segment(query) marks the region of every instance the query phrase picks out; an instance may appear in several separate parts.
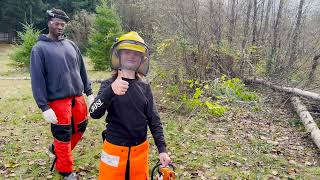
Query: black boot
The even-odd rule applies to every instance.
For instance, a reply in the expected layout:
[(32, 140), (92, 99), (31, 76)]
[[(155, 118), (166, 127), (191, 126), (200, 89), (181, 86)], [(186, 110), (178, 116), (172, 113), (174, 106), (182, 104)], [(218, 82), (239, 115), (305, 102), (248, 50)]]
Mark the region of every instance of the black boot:
[[(54, 147), (53, 143), (52, 145), (51, 143), (48, 148), (49, 152), (51, 152), (54, 156), (55, 154)], [(55, 158), (50, 169), (51, 173), (52, 172), (56, 162), (57, 158), (56, 155)]]
[(54, 156), (55, 154), (54, 149), (54, 145), (52, 144), (50, 144), (48, 148), (49, 152), (51, 152)]
[(78, 174), (74, 172), (68, 175), (69, 176), (64, 176), (64, 179), (62, 180), (80, 180), (80, 178)]

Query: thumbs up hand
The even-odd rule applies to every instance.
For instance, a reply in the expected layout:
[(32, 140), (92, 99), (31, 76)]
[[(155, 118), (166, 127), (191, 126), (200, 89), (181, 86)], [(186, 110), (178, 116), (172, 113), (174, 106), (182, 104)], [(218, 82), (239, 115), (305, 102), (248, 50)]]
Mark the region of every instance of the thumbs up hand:
[(116, 95), (124, 95), (129, 87), (129, 83), (126, 81), (122, 80), (123, 74), (123, 72), (119, 70), (118, 71), (118, 76), (116, 80), (111, 84), (111, 87), (113, 91)]

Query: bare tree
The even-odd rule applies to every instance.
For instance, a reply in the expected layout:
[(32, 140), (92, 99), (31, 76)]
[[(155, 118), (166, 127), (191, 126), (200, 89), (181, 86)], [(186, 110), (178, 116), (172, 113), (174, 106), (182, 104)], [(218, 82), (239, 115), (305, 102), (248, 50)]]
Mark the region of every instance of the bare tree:
[(300, 0), (300, 2), (298, 12), (297, 19), (294, 31), (293, 30), (293, 35), (291, 47), (291, 52), (287, 68), (292, 68), (293, 64), (296, 62), (297, 58), (297, 52), (298, 44), (300, 33), (301, 21), (302, 17), (303, 5), (305, 0)]
[[(219, 0), (218, 0), (217, 4), (214, 4), (213, 0), (210, 0), (209, 3), (209, 11), (210, 23), (211, 31), (214, 33), (217, 46), (218, 47), (220, 47), (222, 36), (222, 26), (223, 28), (222, 19), (222, 10), (221, 10), (223, 5), (221, 1)], [(213, 8), (216, 7), (218, 8)]]
[[(236, 11), (235, 13), (236, 9), (235, 9), (236, 4), (236, 0), (230, 0), (231, 2), (231, 10), (229, 20), (229, 32), (227, 36), (228, 36), (228, 41), (231, 48), (232, 46), (233, 40), (235, 32), (236, 22)], [(211, 1), (212, 3), (212, 0)]]
[(244, 25), (243, 37), (242, 46), (242, 51), (244, 51), (244, 49), (245, 49), (248, 37), (249, 27), (250, 17), (252, 5), (252, 0), (248, 0), (248, 5), (246, 15), (246, 19)]
[(277, 16), (276, 21), (273, 28), (273, 40), (271, 48), (271, 52), (269, 58), (267, 60), (266, 72), (269, 77), (273, 71), (273, 64), (275, 60), (274, 58), (277, 56), (277, 49), (278, 37), (280, 29), (280, 25), (282, 16), (282, 12), (284, 3), (285, 0), (280, 0)]
[(319, 63), (320, 55), (318, 55), (314, 57), (313, 60), (313, 64), (311, 70), (309, 74), (308, 80), (306, 84), (306, 86), (309, 86), (313, 81), (314, 83), (315, 76), (315, 72)]
[(260, 6), (261, 12), (260, 16), (261, 14), (260, 18), (259, 29), (257, 33), (257, 41), (260, 41), (260, 36), (263, 24), (264, 14), (265, 7), (264, 9), (265, 4), (265, 0), (261, 0), (261, 5)]
[[(295, 82), (301, 81), (296, 78), (301, 76), (305, 82), (307, 78), (303, 73), (301, 64), (305, 63), (304, 68), (308, 67), (309, 76), (316, 78), (315, 68), (311, 68), (312, 58), (319, 53), (318, 49), (320, 36), (319, 25), (320, 13), (314, 9), (312, 13), (302, 13), (306, 11), (308, 2), (312, 8), (312, 3), (304, 0), (300, 0), (296, 11), (290, 6), (285, 4), (295, 0), (188, 0), (120, 0), (112, 2), (117, 5), (123, 4), (123, 7), (117, 6), (124, 23), (126, 30), (137, 30), (143, 33), (144, 38), (149, 35), (147, 40), (156, 52), (159, 44), (167, 48), (165, 53), (159, 55), (158, 59), (166, 68), (177, 69), (182, 66), (180, 74), (185, 72), (185, 77), (199, 79), (213, 78), (223, 73), (228, 75), (229, 67), (234, 66), (241, 75), (255, 75), (259, 76), (276, 74), (292, 84), (291, 71), (295, 74)], [(290, 72), (282, 70), (289, 65), (294, 65)], [(261, 60), (265, 60), (266, 64), (265, 69), (260, 69), (261, 65)], [(282, 76), (281, 72), (287, 75)], [(252, 48), (257, 45), (257, 49)]]
[(264, 23), (264, 27), (261, 35), (261, 44), (264, 44), (265, 39), (265, 35), (268, 30), (269, 24), (269, 14), (271, 9), (272, 1), (273, 0), (268, 0), (268, 2), (267, 6), (265, 19)]
[(253, 20), (252, 24), (253, 22), (252, 37), (252, 45), (255, 45), (256, 44), (257, 28), (257, 0), (253, 0)]

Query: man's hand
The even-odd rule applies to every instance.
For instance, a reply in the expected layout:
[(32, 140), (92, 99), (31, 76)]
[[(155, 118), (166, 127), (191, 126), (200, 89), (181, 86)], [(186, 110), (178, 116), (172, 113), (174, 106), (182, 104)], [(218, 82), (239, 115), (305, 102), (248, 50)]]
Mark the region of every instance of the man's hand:
[(46, 121), (50, 123), (56, 124), (58, 122), (57, 119), (55, 112), (51, 109), (49, 109), (43, 112), (43, 116)]
[(88, 96), (87, 95), (88, 107), (89, 109), (90, 107), (94, 101), (94, 95), (92, 94)]
[(171, 163), (171, 160), (168, 154), (164, 152), (163, 152), (159, 154), (159, 158), (162, 165), (163, 166), (165, 167), (168, 166), (169, 163)]
[(116, 80), (111, 84), (111, 87), (113, 91), (116, 95), (124, 95), (129, 87), (129, 83), (126, 81), (122, 80), (123, 75), (121, 71), (119, 69), (118, 72), (118, 76)]

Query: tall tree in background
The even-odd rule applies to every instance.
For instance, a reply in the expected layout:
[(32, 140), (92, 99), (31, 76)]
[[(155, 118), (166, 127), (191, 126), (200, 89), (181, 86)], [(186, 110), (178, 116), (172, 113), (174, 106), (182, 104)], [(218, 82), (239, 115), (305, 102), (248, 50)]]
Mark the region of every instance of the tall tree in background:
[(297, 50), (299, 47), (299, 41), (301, 24), (302, 14), (304, 2), (306, 0), (300, 0), (300, 4), (299, 5), (297, 17), (295, 27), (293, 31), (293, 35), (291, 45), (291, 53), (289, 59), (289, 61), (287, 66), (290, 70), (292, 67), (295, 63), (297, 59)]
[[(210, 16), (209, 23), (211, 27), (211, 31), (213, 32), (218, 49), (219, 48), (221, 44), (222, 38), (222, 31), (223, 27), (222, 16), (222, 5), (223, 5), (221, 1), (219, 1), (214, 4), (215, 3), (211, 0), (209, 2), (209, 8)], [(235, 24), (234, 22), (230, 22), (230, 27), (229, 31), (231, 31), (234, 33)], [(233, 39), (232, 35), (229, 35), (229, 42), (230, 46), (231, 46)], [(216, 7), (218, 8), (215, 8)]]
[(268, 29), (269, 25), (269, 20), (271, 7), (273, 0), (268, 0), (268, 2), (266, 12), (264, 24), (261, 36), (261, 44), (263, 45), (265, 41), (266, 36), (265, 38), (265, 36), (269, 28)]
[(253, 0), (253, 20), (252, 25), (253, 23), (252, 27), (253, 25), (252, 34), (252, 45), (256, 45), (257, 29), (257, 13), (258, 9), (257, 4), (257, 0)]
[(243, 27), (244, 31), (243, 29), (243, 39), (242, 44), (241, 48), (242, 46), (242, 51), (244, 51), (244, 49), (245, 49), (248, 37), (249, 27), (250, 17), (252, 5), (252, 0), (248, 0), (248, 4), (246, 13), (246, 17)]
[(243, 26), (243, 37), (241, 45), (242, 56), (241, 60), (240, 69), (239, 67), (240, 74), (244, 74), (245, 69), (246, 65), (248, 62), (248, 58), (246, 58), (247, 51), (246, 50), (246, 46), (248, 39), (249, 33), (249, 29), (250, 17), (252, 6), (252, 0), (247, 0), (248, 4), (247, 6), (245, 18)]
[(13, 29), (15, 31), (22, 31), (23, 27), (22, 23), (26, 23), (33, 24), (37, 27), (38, 26), (42, 23), (45, 10), (47, 8), (47, 4), (43, 3), (42, 0), (26, 0), (28, 1), (20, 0), (3, 0), (1, 3), (1, 12), (0, 21), (2, 25), (0, 26), (5, 26), (9, 29)]
[(282, 18), (282, 12), (285, 0), (280, 0), (278, 11), (275, 23), (273, 29), (273, 39), (271, 48), (271, 52), (269, 57), (267, 60), (266, 72), (268, 76), (271, 76), (274, 72), (274, 68), (273, 63), (274, 65), (275, 58), (277, 54), (278, 44), (278, 39), (280, 28), (280, 26)]
[[(235, 32), (236, 22), (236, 3), (237, 1), (235, 0), (231, 0), (228, 2), (230, 3), (230, 1), (231, 1), (231, 6), (230, 8), (231, 10), (229, 20), (229, 28), (228, 39), (230, 47), (232, 47), (233, 40)], [(209, 2), (212, 3), (212, 1)]]
[(96, 7), (96, 6), (100, 4), (100, 1), (98, 0), (59, 0), (47, 0), (47, 2), (49, 6), (49, 8), (59, 8), (64, 10), (68, 15), (72, 16), (76, 11), (81, 11), (79, 10), (83, 9), (89, 12), (94, 12)]
[(114, 42), (115, 38), (119, 36), (122, 32), (121, 22), (119, 16), (113, 8), (109, 8), (105, 3), (97, 7), (95, 20), (93, 24), (92, 30), (89, 36), (89, 47), (87, 50), (88, 55), (91, 59), (94, 65), (94, 69), (99, 70), (105, 70), (110, 68), (111, 62), (111, 47)]
[(261, 11), (260, 18), (260, 23), (259, 28), (257, 34), (257, 41), (261, 41), (260, 40), (261, 37), (260, 37), (263, 24), (264, 14), (265, 10), (264, 5), (265, 7), (265, 0), (262, 0), (260, 6)]
[(95, 8), (100, 2), (99, 0), (72, 0), (74, 1), (66, 0), (1, 0), (0, 3), (1, 10), (0, 11), (0, 26), (3, 28), (0, 28), (0, 32), (10, 32), (23, 31), (23, 23), (33, 24), (36, 29), (43, 30), (46, 28), (46, 17), (45, 13), (47, 9), (55, 7), (64, 10), (71, 18), (75, 12), (84, 9), (90, 12), (94, 12)]

